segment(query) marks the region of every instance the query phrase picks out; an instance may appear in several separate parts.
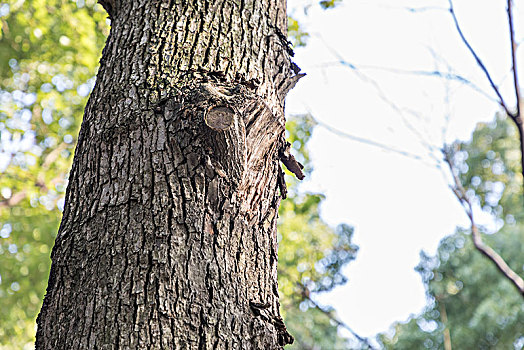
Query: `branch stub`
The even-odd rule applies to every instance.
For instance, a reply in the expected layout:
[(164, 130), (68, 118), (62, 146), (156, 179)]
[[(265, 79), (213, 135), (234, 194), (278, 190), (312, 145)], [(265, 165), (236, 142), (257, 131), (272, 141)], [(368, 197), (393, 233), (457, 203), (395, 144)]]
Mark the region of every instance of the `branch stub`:
[(219, 131), (217, 130), (223, 131), (227, 130), (233, 125), (234, 121), (234, 117), (235, 113), (233, 109), (227, 106), (213, 106), (207, 110), (206, 114), (204, 118), (206, 125), (213, 129)]

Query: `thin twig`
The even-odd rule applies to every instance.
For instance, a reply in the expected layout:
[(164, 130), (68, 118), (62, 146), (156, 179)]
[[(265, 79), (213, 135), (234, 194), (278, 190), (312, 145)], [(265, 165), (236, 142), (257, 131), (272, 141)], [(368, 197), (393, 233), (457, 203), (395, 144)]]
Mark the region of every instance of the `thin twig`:
[(475, 59), (477, 63), (483, 72), (497, 96), (499, 100), (498, 102), (510, 117), (514, 118), (514, 114), (510, 111), (506, 103), (497, 86), (494, 82), (489, 72), (476, 52), (465, 37), (460, 26), (454, 10), (453, 4), (452, 0), (448, 0), (449, 2), (449, 11), (452, 16), (455, 26), (459, 35), (461, 39)]
[(337, 135), (348, 139), (379, 148), (385, 151), (395, 153), (403, 156), (409, 158), (417, 160), (422, 162), (429, 166), (433, 166), (433, 164), (426, 163), (421, 156), (413, 153), (402, 150), (365, 138), (350, 134), (344, 131), (342, 131), (323, 122), (313, 117), (313, 118), (317, 124), (323, 127), (327, 130)]
[[(426, 140), (430, 138), (428, 135), (424, 136), (408, 120), (405, 114), (409, 114), (420, 120), (420, 113), (407, 108), (402, 108), (399, 106), (389, 98), (382, 88), (379, 83), (368, 75), (362, 72), (357, 66), (352, 63), (347, 61), (319, 35), (319, 37), (328, 50), (338, 59), (340, 64), (349, 68), (353, 71), (356, 76), (364, 82), (373, 86), (376, 91), (379, 98), (396, 112), (397, 112), (403, 123), (418, 139), (421, 144), (431, 150), (436, 150), (435, 146), (428, 143)], [(434, 158), (434, 156), (430, 151), (429, 155)]]
[(382, 5), (381, 7), (388, 10), (396, 10), (405, 11), (413, 13), (417, 13), (433, 11), (446, 11), (447, 9), (443, 7), (434, 6), (416, 7), (395, 6), (386, 5)]
[(302, 297), (307, 300), (318, 310), (327, 316), (328, 318), (339, 326), (347, 330), (359, 341), (364, 344), (370, 349), (372, 350), (374, 349), (367, 338), (363, 337), (359, 335), (350, 327), (347, 324), (333, 316), (330, 311), (326, 310), (315, 301), (311, 298), (309, 290), (305, 285), (299, 282), (296, 282), (300, 288), (302, 292)]
[(446, 66), (446, 71), (451, 73), (463, 79), (462, 83), (480, 94), (485, 97), (489, 100), (495, 103), (499, 104), (499, 100), (491, 94), (486, 91), (480, 87), (472, 81), (464, 76), (458, 73), (456, 73), (456, 69), (440, 54), (431, 47), (427, 45), (427, 48), (432, 56), (435, 62), (441, 63)]
[[(302, 300), (306, 299), (311, 302), (316, 309), (320, 311), (327, 316), (330, 320), (334, 322), (339, 326), (344, 328), (350, 332), (353, 336), (361, 342), (365, 344), (369, 349), (374, 350), (368, 339), (363, 337), (359, 335), (348, 325), (342, 321), (341, 321), (335, 317), (328, 311), (323, 308), (311, 298), (311, 293), (308, 287), (299, 281), (293, 282), (299, 287)], [(279, 269), (278, 274), (283, 275), (287, 278), (292, 281), (294, 279), (287, 273)]]
[[(408, 114), (420, 120), (420, 114), (416, 111), (398, 106), (393, 100), (389, 98), (378, 82), (363, 72), (360, 67), (346, 60), (319, 35), (319, 38), (330, 52), (338, 59), (337, 63), (352, 70), (357, 77), (362, 81), (370, 85), (376, 90), (378, 97), (399, 115), (404, 125), (417, 137), (419, 141), (428, 151), (428, 156), (434, 160), (436, 164), (430, 164), (419, 155), (394, 148), (390, 146), (374, 141), (346, 133), (317, 120), (317, 123), (332, 132), (338, 135), (352, 140), (370, 145), (395, 153), (402, 155), (406, 157), (418, 160), (427, 165), (440, 167), (440, 160), (437, 155), (439, 148), (427, 141), (431, 137), (428, 135), (422, 135), (420, 131), (416, 129), (406, 116)], [(468, 80), (457, 75), (441, 73), (451, 79), (453, 78), (467, 84)], [(431, 72), (427, 75), (437, 76), (439, 72)], [(401, 74), (401, 69), (396, 72)], [(370, 69), (373, 66), (365, 66)], [(472, 88), (474, 86), (471, 82)]]
[[(424, 77), (433, 77), (458, 82), (472, 89), (493, 102), (499, 103), (498, 99), (495, 98), (479, 87), (470, 80), (459, 74), (451, 72), (444, 72), (436, 70), (411, 70), (371, 65), (351, 64), (352, 68), (357, 68), (361, 70), (373, 70), (382, 71), (395, 74), (404, 75), (412, 75)], [(338, 61), (326, 62), (311, 66), (314, 68), (318, 67), (323, 68), (331, 66), (345, 66), (349, 64)]]
[(482, 254), (492, 261), (505, 278), (509, 280), (518, 290), (520, 294), (524, 297), (524, 280), (514, 271), (511, 268), (499, 254), (483, 242), (479, 231), (474, 220), (473, 211), (473, 207), (471, 201), (468, 197), (465, 189), (457, 173), (449, 150), (443, 148), (442, 152), (444, 157), (444, 160), (448, 165), (455, 185), (451, 186), (453, 192), (463, 207), (470, 221), (473, 244)]
[(369, 68), (386, 71), (393, 73), (405, 75), (413, 75), (430, 77), (434, 77), (452, 81), (456, 81), (465, 85), (468, 86), (482, 95), (495, 102), (499, 101), (495, 99), (476, 85), (471, 81), (463, 76), (452, 72), (444, 72), (436, 70), (431, 71), (421, 70), (406, 70), (393, 68), (375, 67), (371, 67)]

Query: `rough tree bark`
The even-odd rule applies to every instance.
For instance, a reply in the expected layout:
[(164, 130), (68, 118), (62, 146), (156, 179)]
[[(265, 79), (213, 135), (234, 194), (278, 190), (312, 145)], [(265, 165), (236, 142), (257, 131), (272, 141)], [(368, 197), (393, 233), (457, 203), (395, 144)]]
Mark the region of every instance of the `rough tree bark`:
[(286, 0), (197, 0), (191, 1), (133, 0), (101, 0), (112, 21), (111, 32), (104, 49), (96, 84), (86, 108), (69, 181), (63, 218), (52, 254), (52, 264), (47, 291), (38, 321), (36, 349), (112, 349), (125, 348), (160, 349), (277, 349), (292, 341), (280, 317), (278, 299), (276, 217), (285, 188), (280, 160), (301, 178), (301, 168), (289, 154), (289, 146), (284, 139), (284, 97), (302, 75), (290, 59), (291, 52), (286, 39)]

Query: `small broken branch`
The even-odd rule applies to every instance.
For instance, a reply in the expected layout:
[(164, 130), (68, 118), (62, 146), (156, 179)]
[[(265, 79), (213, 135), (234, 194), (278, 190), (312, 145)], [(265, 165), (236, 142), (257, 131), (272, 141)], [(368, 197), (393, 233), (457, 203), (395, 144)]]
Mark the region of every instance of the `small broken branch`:
[(472, 203), (467, 194), (458, 175), (449, 151), (443, 148), (442, 152), (444, 157), (444, 161), (448, 164), (454, 183), (451, 187), (455, 195), (463, 207), (471, 223), (471, 234), (473, 243), (476, 249), (480, 251), (485, 256), (494, 263), (497, 268), (503, 275), (507, 279), (517, 288), (520, 294), (524, 297), (524, 280), (514, 271), (511, 268), (499, 254), (483, 242), (479, 231), (474, 220)]
[(291, 150), (291, 144), (288, 142), (286, 142), (284, 147), (280, 150), (279, 154), (279, 158), (289, 171), (291, 171), (299, 180), (303, 180), (305, 176), (302, 170), (305, 167), (301, 163), (297, 161), (291, 153), (290, 148)]

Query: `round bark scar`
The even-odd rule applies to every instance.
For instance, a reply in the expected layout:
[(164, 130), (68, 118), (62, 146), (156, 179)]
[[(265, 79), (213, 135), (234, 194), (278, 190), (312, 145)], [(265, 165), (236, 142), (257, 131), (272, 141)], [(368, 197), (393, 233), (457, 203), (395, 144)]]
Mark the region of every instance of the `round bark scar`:
[(232, 108), (225, 106), (215, 106), (210, 108), (207, 112), (205, 116), (205, 123), (213, 129), (218, 130), (227, 130), (233, 125), (235, 112)]

